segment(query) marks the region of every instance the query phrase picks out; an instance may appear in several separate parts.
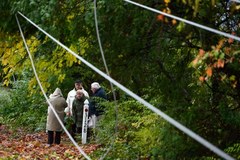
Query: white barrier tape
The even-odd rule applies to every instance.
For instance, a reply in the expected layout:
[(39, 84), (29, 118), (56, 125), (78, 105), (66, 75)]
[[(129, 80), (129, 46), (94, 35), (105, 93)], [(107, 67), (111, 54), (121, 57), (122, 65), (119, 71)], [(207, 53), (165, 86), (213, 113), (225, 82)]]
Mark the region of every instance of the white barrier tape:
[(164, 119), (174, 126), (188, 135), (197, 141), (201, 144), (208, 148), (221, 157), (230, 160), (234, 160), (233, 158), (222, 151), (195, 133), (178, 122), (161, 111), (143, 99), (125, 87), (104, 73), (87, 61), (64, 45), (46, 32), (33, 22), (22, 14), (23, 13), (18, 12), (20, 15), (37, 28), (54, 41), (59, 45), (65, 49), (70, 53), (76, 57), (93, 70), (106, 79), (111, 82), (118, 87), (123, 91), (141, 103), (151, 110), (159, 115)]

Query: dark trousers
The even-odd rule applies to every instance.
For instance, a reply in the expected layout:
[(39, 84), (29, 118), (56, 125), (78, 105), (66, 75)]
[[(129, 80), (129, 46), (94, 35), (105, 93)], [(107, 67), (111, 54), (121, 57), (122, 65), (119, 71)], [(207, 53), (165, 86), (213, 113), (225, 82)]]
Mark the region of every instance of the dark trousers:
[(82, 132), (82, 127), (76, 127), (76, 133), (81, 134)]
[(71, 129), (70, 127), (69, 132), (74, 139), (75, 139), (76, 129), (76, 124), (74, 123), (72, 124), (71, 125)]
[(93, 140), (95, 139), (95, 135), (94, 130), (93, 128), (88, 128), (87, 133), (87, 139), (88, 141)]
[[(61, 138), (61, 131), (57, 131), (53, 132), (55, 131), (49, 131), (48, 129), (48, 144), (54, 144), (52, 143), (59, 144), (60, 144)], [(54, 134), (55, 132), (55, 136)]]

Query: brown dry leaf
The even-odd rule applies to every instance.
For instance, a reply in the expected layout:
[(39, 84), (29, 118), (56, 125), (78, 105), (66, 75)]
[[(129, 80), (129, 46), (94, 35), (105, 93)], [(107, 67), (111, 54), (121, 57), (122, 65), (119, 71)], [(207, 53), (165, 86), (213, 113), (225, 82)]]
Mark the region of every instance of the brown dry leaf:
[(0, 157), (4, 157), (9, 155), (9, 153), (5, 151), (0, 151)]
[(224, 42), (223, 38), (222, 41), (221, 39), (216, 47), (217, 50), (220, 50), (224, 43)]
[[(2, 140), (0, 147), (0, 158), (6, 159), (10, 159), (14, 156), (17, 156), (17, 159), (21, 160), (32, 159), (45, 159), (45, 160), (49, 159), (49, 160), (53, 157), (56, 159), (67, 159), (71, 160), (74, 159), (74, 160), (83, 158), (82, 157), (82, 156), (79, 152), (76, 147), (72, 145), (69, 141), (69, 139), (64, 133), (62, 136), (61, 144), (59, 145), (54, 145), (51, 147), (46, 148), (47, 140), (47, 134), (44, 132), (29, 134), (24, 133), (21, 131), (18, 136), (13, 136), (18, 138), (9, 138), (9, 137), (13, 137), (12, 134), (17, 134), (12, 132), (11, 131), (10, 133), (8, 129), (3, 129), (2, 130), (3, 126), (0, 126), (0, 137), (8, 137)], [(98, 145), (94, 144), (90, 144), (88, 145), (80, 146), (86, 153), (90, 153), (97, 149)]]
[(226, 47), (224, 50), (225, 54), (229, 55), (230, 54), (231, 48), (230, 47)]

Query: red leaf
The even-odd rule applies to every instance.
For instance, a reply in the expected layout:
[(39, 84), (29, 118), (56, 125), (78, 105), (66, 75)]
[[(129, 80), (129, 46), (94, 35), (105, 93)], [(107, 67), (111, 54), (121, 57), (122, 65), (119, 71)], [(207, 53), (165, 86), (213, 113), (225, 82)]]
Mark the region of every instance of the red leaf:
[(163, 21), (164, 19), (164, 15), (161, 15), (161, 14), (157, 16), (157, 20), (159, 21)]

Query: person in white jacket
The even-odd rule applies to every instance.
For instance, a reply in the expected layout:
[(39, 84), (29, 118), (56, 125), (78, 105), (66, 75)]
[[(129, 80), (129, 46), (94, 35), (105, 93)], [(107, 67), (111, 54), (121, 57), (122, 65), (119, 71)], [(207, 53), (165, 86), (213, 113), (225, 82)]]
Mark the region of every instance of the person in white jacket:
[(75, 85), (74, 89), (69, 92), (67, 97), (66, 101), (68, 105), (65, 109), (65, 111), (63, 112), (65, 112), (67, 116), (72, 116), (72, 105), (74, 98), (75, 100), (76, 91), (78, 90), (82, 90), (84, 94), (85, 97), (88, 98), (89, 98), (89, 95), (87, 91), (85, 90), (84, 89), (82, 83), (82, 81), (81, 80), (77, 80), (75, 81)]

